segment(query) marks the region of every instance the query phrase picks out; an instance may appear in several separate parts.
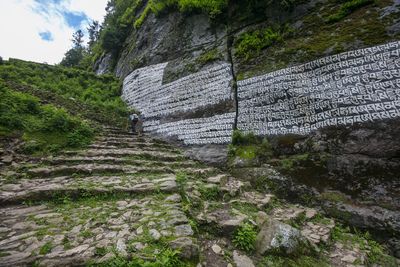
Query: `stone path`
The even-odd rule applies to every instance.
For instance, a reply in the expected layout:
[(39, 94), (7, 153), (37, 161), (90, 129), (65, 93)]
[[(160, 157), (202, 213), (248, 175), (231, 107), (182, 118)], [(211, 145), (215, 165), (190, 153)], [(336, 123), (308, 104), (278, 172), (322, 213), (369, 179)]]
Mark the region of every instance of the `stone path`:
[(332, 234), (335, 224), (333, 220), (321, 217), (316, 210), (279, 201), (273, 194), (256, 192), (248, 182), (240, 181), (217, 169), (208, 167), (183, 157), (180, 151), (169, 145), (149, 137), (134, 137), (118, 129), (105, 128), (105, 134), (85, 151), (67, 151), (59, 155), (17, 165), (4, 170), (0, 178), (0, 266), (78, 266), (111, 262), (116, 256), (130, 259), (137, 258), (152, 262), (168, 248), (179, 251), (181, 259), (186, 260), (187, 266), (253, 266), (257, 263), (263, 267), (263, 257), (257, 253), (258, 249), (266, 249), (269, 245), (265, 243), (252, 254), (242, 250), (232, 241), (238, 230), (243, 224), (250, 224), (259, 230), (259, 237), (265, 241), (265, 237), (261, 235), (268, 222), (297, 234), (311, 247), (318, 251), (330, 245), (331, 249), (321, 252), (328, 263), (334, 266), (345, 266), (362, 265), (366, 258), (365, 251), (352, 249), (344, 244), (332, 240)]

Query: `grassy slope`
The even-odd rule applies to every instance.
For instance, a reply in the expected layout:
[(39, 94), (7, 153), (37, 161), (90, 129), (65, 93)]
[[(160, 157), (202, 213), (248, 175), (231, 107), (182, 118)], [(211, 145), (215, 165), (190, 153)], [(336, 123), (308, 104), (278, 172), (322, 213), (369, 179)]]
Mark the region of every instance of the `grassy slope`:
[(16, 60), (9, 60), (0, 65), (0, 137), (21, 137), (26, 141), (23, 150), (29, 153), (39, 153), (55, 151), (64, 148), (78, 148), (83, 147), (90, 143), (94, 136), (96, 125), (101, 124), (120, 126), (124, 125), (127, 112), (126, 105), (120, 100), (120, 85), (118, 80), (111, 76), (104, 76), (98, 77), (91, 73), (64, 67), (46, 65)]

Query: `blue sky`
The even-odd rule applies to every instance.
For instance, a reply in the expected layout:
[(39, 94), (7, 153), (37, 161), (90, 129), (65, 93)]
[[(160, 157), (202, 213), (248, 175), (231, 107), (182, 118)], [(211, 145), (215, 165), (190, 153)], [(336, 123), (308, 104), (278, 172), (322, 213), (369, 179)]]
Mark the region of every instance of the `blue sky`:
[(105, 8), (108, 0), (0, 0), (0, 36), (2, 36), (0, 44), (0, 56), (6, 59), (10, 57), (17, 58), (39, 62), (46, 62), (50, 64), (54, 64), (60, 62), (64, 54), (71, 46), (72, 35), (76, 30), (81, 29), (85, 32), (88, 25), (92, 20), (102, 21), (105, 14)]
[(52, 42), (54, 39), (50, 31), (47, 31), (43, 32), (39, 32), (39, 36), (40, 36), (42, 40)]

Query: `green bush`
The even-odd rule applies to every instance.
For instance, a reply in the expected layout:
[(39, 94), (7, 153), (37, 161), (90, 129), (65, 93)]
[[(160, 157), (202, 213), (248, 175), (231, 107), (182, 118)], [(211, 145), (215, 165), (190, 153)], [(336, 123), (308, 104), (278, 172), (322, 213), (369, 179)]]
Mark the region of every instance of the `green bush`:
[(86, 125), (80, 125), (80, 127), (68, 134), (67, 139), (67, 145), (74, 148), (84, 147), (90, 144), (94, 136), (93, 130)]
[(232, 137), (232, 144), (235, 145), (251, 145), (259, 143), (259, 139), (251, 132), (247, 133), (243, 133), (239, 130), (234, 130)]
[(26, 93), (17, 92), (13, 91), (7, 87), (3, 87), (0, 91), (0, 97), (2, 100), (0, 103), (0, 135), (21, 135), (25, 141), (23, 152), (30, 154), (38, 152), (53, 152), (65, 147), (83, 147), (89, 144), (92, 140), (94, 136), (93, 130), (81, 119), (71, 115), (65, 110), (49, 104), (45, 105), (41, 105), (38, 98), (32, 96)]
[(337, 22), (341, 20), (345, 17), (352, 13), (356, 10), (362, 7), (373, 3), (375, 1), (373, 0), (349, 0), (340, 7), (338, 11), (334, 14), (330, 15), (327, 19), (327, 23), (333, 23)]
[(220, 193), (219, 187), (218, 186), (214, 186), (210, 187), (200, 186), (199, 191), (201, 195), (202, 198), (206, 200), (214, 200), (218, 199), (218, 197)]
[(271, 145), (267, 138), (265, 136), (262, 141), (260, 145), (258, 145), (256, 149), (256, 153), (257, 157), (261, 160), (267, 160), (274, 156), (273, 155), (273, 150)]
[(257, 233), (257, 232), (255, 228), (252, 224), (248, 223), (244, 223), (237, 229), (234, 235), (233, 240), (234, 245), (239, 248), (245, 251), (250, 251), (254, 250)]
[(228, 155), (231, 157), (235, 157), (237, 156), (241, 158), (250, 160), (256, 158), (262, 160), (266, 160), (270, 159), (273, 155), (273, 150), (267, 138), (263, 138), (255, 136), (252, 132), (247, 133), (243, 133), (238, 130), (233, 130), (232, 141), (228, 148)]

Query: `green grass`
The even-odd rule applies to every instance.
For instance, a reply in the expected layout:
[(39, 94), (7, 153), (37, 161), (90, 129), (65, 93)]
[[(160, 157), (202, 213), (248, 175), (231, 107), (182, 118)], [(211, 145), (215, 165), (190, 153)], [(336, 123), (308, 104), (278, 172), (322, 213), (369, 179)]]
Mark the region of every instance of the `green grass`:
[(88, 230), (83, 230), (85, 231), (80, 232), (79, 236), (83, 237), (84, 238), (89, 238), (94, 236), (93, 232), (92, 232)]
[(303, 153), (305, 154), (301, 154), (284, 157), (284, 158), (280, 160), (280, 168), (281, 168), (286, 171), (293, 171), (295, 166), (299, 166), (304, 162), (308, 160), (310, 155), (307, 153)]
[(48, 253), (52, 250), (53, 246), (53, 245), (51, 242), (47, 242), (40, 248), (39, 253), (40, 255), (44, 255)]
[(256, 153), (257, 147), (253, 145), (249, 145), (245, 146), (240, 146), (238, 147), (230, 146), (230, 152), (228, 152), (232, 155), (234, 155), (242, 159), (251, 160), (256, 158)]
[(199, 56), (196, 60), (198, 64), (203, 65), (204, 65), (211, 62), (218, 60), (222, 58), (222, 54), (216, 49), (211, 49), (213, 50), (206, 51)]
[(107, 261), (99, 263), (88, 263), (87, 266), (106, 267), (183, 267), (192, 266), (192, 264), (182, 261), (179, 257), (179, 251), (173, 250), (167, 248), (162, 250), (159, 254), (155, 255), (154, 261), (146, 261), (135, 257), (131, 259), (127, 259), (123, 257), (119, 256), (115, 256)]
[(89, 111), (92, 115), (91, 120), (101, 119), (103, 123), (122, 125), (125, 123), (128, 110), (126, 106), (120, 98), (121, 85), (118, 79), (110, 75), (98, 76), (91, 72), (75, 69), (23, 61), (21, 60), (11, 59), (0, 66), (0, 79), (1, 87), (8, 87), (13, 90), (24, 91), (31, 94), (36, 93), (41, 95), (45, 101), (55, 101), (58, 106), (68, 106), (68, 110), (75, 108), (77, 113), (83, 113), (82, 110)]
[(0, 252), (0, 258), (3, 257), (5, 257), (11, 255), (10, 253), (6, 252)]
[(338, 203), (339, 202), (345, 203), (349, 202), (349, 199), (343, 194), (339, 192), (329, 191), (327, 192), (325, 192), (321, 193), (320, 198), (323, 200), (327, 200), (329, 201)]
[(337, 22), (341, 20), (358, 9), (364, 6), (374, 3), (374, 0), (348, 0), (350, 1), (346, 1), (343, 5), (341, 5), (338, 11), (327, 18), (327, 23), (333, 23)]
[(243, 133), (238, 130), (234, 130), (232, 137), (232, 142), (228, 148), (228, 154), (230, 158), (238, 157), (245, 160), (251, 160), (255, 159), (266, 160), (273, 156), (273, 151), (271, 146), (267, 138), (263, 138), (255, 136), (252, 132), (247, 133)]
[(259, 266), (266, 267), (317, 267), (315, 266), (322, 267), (329, 267), (330, 265), (326, 259), (322, 258), (317, 258), (309, 256), (301, 256), (296, 258), (292, 258), (284, 256), (276, 255), (268, 255), (262, 259), (259, 265)]
[(373, 266), (373, 265), (393, 267), (397, 266), (396, 259), (393, 257), (388, 255), (387, 251), (388, 250), (374, 240), (373, 240), (368, 232), (363, 233), (355, 230), (352, 233), (349, 227), (344, 227), (340, 224), (336, 224), (332, 231), (331, 235), (332, 241), (338, 241), (342, 243), (347, 247), (351, 249), (356, 246), (367, 254), (367, 258), (366, 260), (367, 266)]
[(205, 200), (214, 200), (218, 199), (220, 192), (219, 187), (217, 186), (206, 187), (202, 185), (202, 186), (199, 187), (199, 192), (201, 193), (201, 197)]

